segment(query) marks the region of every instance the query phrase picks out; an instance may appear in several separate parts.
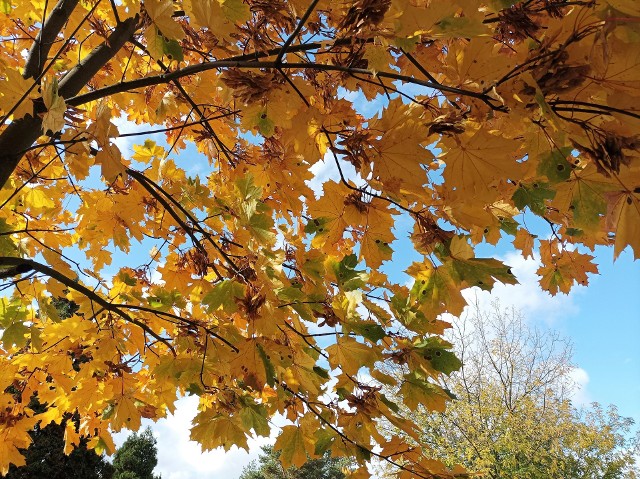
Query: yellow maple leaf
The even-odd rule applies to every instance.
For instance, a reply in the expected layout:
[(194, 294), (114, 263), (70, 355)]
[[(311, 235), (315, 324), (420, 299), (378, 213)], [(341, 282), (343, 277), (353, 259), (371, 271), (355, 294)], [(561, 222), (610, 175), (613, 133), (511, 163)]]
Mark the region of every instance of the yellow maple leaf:
[(301, 428), (297, 426), (285, 426), (276, 440), (274, 447), (275, 450), (281, 451), (280, 456), (283, 466), (287, 468), (291, 466), (300, 467), (307, 462), (307, 456), (308, 452), (312, 452), (313, 439), (309, 434), (305, 434)]
[(207, 409), (199, 413), (194, 419), (190, 436), (191, 440), (199, 442), (204, 449), (209, 450), (222, 446), (226, 452), (233, 446), (241, 448), (248, 449), (247, 438), (243, 428), (241, 420), (238, 416), (230, 416), (226, 414), (221, 414), (211, 409)]
[(101, 173), (105, 180), (110, 183), (116, 180), (118, 176), (125, 173), (126, 167), (122, 162), (121, 154), (119, 148), (113, 143), (109, 142), (108, 144), (103, 146), (97, 154), (95, 158), (95, 163), (101, 165)]
[(138, 430), (141, 424), (141, 415), (135, 403), (135, 399), (129, 395), (123, 395), (116, 399), (113, 416), (111, 420), (111, 426), (116, 432), (124, 428), (132, 430)]
[(334, 368), (341, 368), (344, 373), (351, 375), (355, 375), (361, 367), (365, 367), (372, 368), (375, 362), (381, 359), (382, 356), (378, 347), (374, 345), (368, 345), (361, 343), (350, 337), (346, 336), (340, 336), (334, 344), (325, 349), (329, 355), (329, 364)]
[(14, 119), (21, 118), (28, 114), (33, 115), (33, 100), (38, 99), (38, 88), (32, 88), (28, 94), (26, 93), (33, 85), (33, 79), (24, 79), (20, 73), (14, 69), (5, 67), (2, 72), (4, 79), (0, 84), (0, 108), (6, 115), (16, 105), (18, 105), (13, 114)]
[(606, 219), (609, 230), (615, 232), (614, 255), (616, 259), (627, 246), (631, 246), (634, 255), (634, 259), (640, 259), (640, 194), (622, 191), (613, 193), (606, 194), (608, 200), (607, 215)]
[(172, 0), (145, 0), (144, 6), (147, 13), (153, 22), (164, 36), (170, 39), (177, 40), (182, 40), (185, 35), (181, 25), (175, 21), (172, 17), (175, 10), (174, 5)]
[(443, 175), (447, 188), (456, 189), (456, 198), (474, 197), (476, 202), (494, 202), (497, 193), (494, 187), (502, 181), (516, 181), (520, 179), (523, 172), (523, 166), (515, 160), (519, 159), (517, 153), (520, 147), (520, 142), (505, 137), (496, 132), (491, 132), (484, 128), (479, 129), (452, 139), (443, 136), (442, 143), (447, 152), (438, 157), (446, 164)]

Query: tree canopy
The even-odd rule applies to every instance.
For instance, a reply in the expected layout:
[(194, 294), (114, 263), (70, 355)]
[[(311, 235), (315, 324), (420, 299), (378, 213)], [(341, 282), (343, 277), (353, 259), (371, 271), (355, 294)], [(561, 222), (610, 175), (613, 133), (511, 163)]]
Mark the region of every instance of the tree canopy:
[(239, 479), (344, 479), (346, 476), (342, 469), (348, 467), (348, 462), (343, 458), (332, 457), (328, 451), (321, 457), (316, 459), (312, 459), (306, 462), (299, 468), (294, 467), (288, 468), (283, 467), (280, 461), (280, 453), (274, 450), (272, 446), (262, 446), (262, 452), (257, 461), (253, 461), (243, 469)]
[(146, 428), (141, 434), (134, 433), (129, 436), (122, 445), (115, 453), (113, 461), (113, 466), (114, 470), (113, 479), (159, 479), (159, 477), (154, 475), (153, 471), (157, 464), (157, 442), (150, 428)]
[[(414, 422), (397, 416), (398, 405), (380, 392), (380, 385), (397, 381), (375, 367), (382, 360), (406, 365), (401, 400), (406, 406), (442, 410), (450, 396), (436, 381), (460, 366), (443, 334), (442, 312), (458, 315), (465, 305), (461, 289), (517, 282), (509, 266), (494, 258), (476, 257), (474, 245), (507, 239), (526, 256), (540, 255), (540, 286), (554, 295), (598, 272), (585, 248), (612, 244), (616, 256), (628, 246), (640, 257), (640, 168), (638, 160), (640, 113), (640, 8), (635, 0), (277, 0), (58, 0), (0, 0), (0, 186), (0, 278), (4, 281), (1, 301), (0, 408), (0, 472), (21, 464), (34, 424), (60, 423), (68, 412), (79, 415), (80, 428), (66, 427), (66, 442), (113, 452), (112, 431), (139, 428), (142, 417), (157, 419), (172, 411), (178, 395), (197, 394), (201, 401), (190, 436), (205, 448), (247, 446), (248, 435), (269, 436), (270, 418), (279, 413), (289, 420), (275, 443), (285, 464), (301, 465), (309, 456), (349, 455), (364, 464), (374, 455), (394, 465), (402, 478), (445, 477), (464, 473), (432, 459), (428, 450), (407, 446), (401, 436), (383, 437), (376, 426), (382, 417), (415, 439), (419, 432)], [(404, 235), (422, 257), (406, 270), (412, 282), (391, 280), (384, 271)], [(336, 169), (338, 181), (323, 181), (321, 192), (311, 189), (312, 170), (322, 164)], [(79, 305), (72, 318), (61, 320), (54, 307), (60, 297)], [(27, 406), (34, 391), (49, 408), (41, 415)], [(366, 99), (382, 103), (380, 114), (366, 115), (360, 108)], [(534, 216), (548, 229), (537, 238)], [(123, 139), (134, 142), (132, 153), (123, 148)], [(364, 465), (354, 473), (367, 477)]]
[(464, 365), (443, 383), (456, 397), (443, 413), (433, 413), (422, 408), (404, 413), (413, 416), (421, 427), (420, 443), (429, 446), (434, 456), (449, 465), (460, 463), (468, 469), (491, 479), (559, 479), (636, 478), (640, 472), (637, 455), (640, 450), (640, 434), (632, 419), (619, 415), (615, 406), (609, 406), (606, 410), (598, 404), (576, 405), (572, 402), (576, 387), (572, 374), (573, 370), (571, 344), (552, 330), (541, 330), (532, 325), (516, 309), (502, 309), (498, 302), (485, 311), (477, 309), (465, 318), (456, 320), (451, 335), (455, 350)]

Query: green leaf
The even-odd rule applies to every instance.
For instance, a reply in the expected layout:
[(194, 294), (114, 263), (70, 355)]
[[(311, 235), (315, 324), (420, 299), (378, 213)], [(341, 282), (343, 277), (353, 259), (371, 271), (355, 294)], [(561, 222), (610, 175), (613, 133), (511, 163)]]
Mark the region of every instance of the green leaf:
[(320, 218), (315, 218), (307, 222), (304, 229), (305, 233), (310, 234), (314, 234), (318, 235), (327, 234), (329, 230), (327, 226), (330, 220), (324, 217), (318, 217)]
[(274, 444), (274, 449), (281, 451), (280, 459), (285, 467), (293, 466), (300, 467), (307, 461), (307, 457), (305, 445), (305, 438), (301, 428), (294, 426), (285, 426)]
[(350, 255), (345, 256), (342, 261), (333, 264), (333, 269), (339, 285), (344, 291), (350, 291), (360, 288), (365, 285), (368, 275), (363, 271), (354, 270), (358, 263), (357, 257), (354, 253)]
[(239, 200), (239, 207), (241, 214), (241, 219), (245, 224), (249, 222), (254, 215), (259, 212), (258, 210), (262, 195), (262, 188), (254, 184), (254, 180), (252, 175), (249, 174), (235, 181), (235, 184), (237, 196)]
[(373, 342), (376, 342), (387, 336), (384, 330), (380, 325), (372, 322), (349, 322), (344, 324), (345, 329), (352, 331), (365, 338)]
[(337, 434), (332, 429), (319, 429), (315, 432), (314, 436), (316, 440), (315, 445), (315, 455), (320, 456), (324, 455), (324, 453), (330, 449), (333, 443), (337, 439)]
[[(4, 235), (0, 235), (0, 255), (5, 256), (16, 256), (17, 249), (16, 245), (11, 238), (11, 235), (7, 234), (2, 234)], [(0, 218), (0, 233), (8, 233), (14, 229), (6, 223), (5, 219)]]
[(240, 0), (223, 0), (221, 3), (222, 10), (224, 14), (227, 19), (233, 22), (240, 23), (247, 21), (251, 18), (251, 12), (249, 6), (244, 1)]
[(15, 322), (22, 322), (27, 320), (28, 312), (22, 303), (18, 300), (14, 298), (6, 298), (2, 297), (0, 300), (0, 326), (6, 328)]
[(393, 411), (393, 412), (398, 413), (400, 410), (399, 406), (394, 402), (386, 398), (383, 394), (379, 394), (378, 397), (381, 401), (383, 403)]
[(568, 180), (572, 170), (571, 164), (566, 159), (571, 153), (572, 148), (568, 147), (556, 149), (541, 157), (537, 170), (537, 174), (544, 175), (548, 178), (551, 185)]
[(254, 214), (250, 219), (247, 225), (254, 237), (258, 239), (261, 244), (270, 245), (274, 243), (276, 239), (276, 235), (272, 230), (274, 223), (273, 218), (267, 214)]
[(182, 48), (177, 40), (173, 39), (169, 39), (163, 35), (157, 27), (154, 27), (153, 31), (146, 34), (148, 51), (154, 59), (159, 60), (165, 56), (170, 60), (174, 60), (180, 62), (184, 60)]
[(7, 14), (7, 15), (11, 14), (12, 8), (11, 1), (9, 0), (0, 0), (0, 13)]
[(477, 286), (483, 290), (490, 291), (497, 280), (505, 284), (517, 284), (517, 280), (512, 273), (511, 268), (500, 261), (492, 258), (471, 258), (466, 260), (460, 260), (454, 259), (450, 261), (452, 273), (457, 281), (464, 282), (467, 287)]
[(240, 411), (240, 417), (244, 427), (248, 430), (253, 429), (258, 436), (269, 436), (270, 432), (267, 417), (267, 412), (264, 406), (253, 403), (253, 400), (250, 399), (242, 402), (246, 405)]
[(453, 345), (439, 338), (432, 337), (424, 340), (416, 344), (414, 348), (419, 354), (429, 361), (433, 368), (445, 374), (449, 375), (453, 372), (458, 370), (462, 367), (462, 363), (450, 349)]
[(316, 374), (322, 378), (327, 379), (331, 378), (330, 377), (329, 372), (325, 369), (321, 367), (317, 366), (315, 366), (314, 365), (313, 370)]
[(191, 396), (199, 396), (205, 393), (204, 392), (204, 391), (200, 385), (196, 383), (191, 383), (186, 389), (187, 394)]
[(408, 406), (410, 409), (415, 410), (420, 405), (424, 405), (428, 410), (442, 412), (445, 410), (447, 401), (451, 397), (439, 386), (430, 382), (415, 371), (404, 376), (403, 383), (400, 389), (404, 404)]
[(514, 236), (517, 234), (517, 230), (519, 223), (511, 218), (499, 218), (500, 225), (500, 229), (504, 231), (508, 234)]
[(600, 223), (600, 216), (606, 214), (607, 208), (607, 203), (602, 192), (587, 186), (581, 186), (579, 190), (579, 194), (574, 195), (571, 205), (573, 212), (573, 217), (575, 226), (582, 230), (589, 232), (593, 232), (598, 230)]
[(180, 292), (176, 290), (169, 291), (163, 288), (158, 288), (153, 291), (153, 296), (148, 298), (148, 302), (151, 307), (160, 311), (165, 312), (169, 311), (172, 307), (177, 306), (182, 308), (186, 304)]
[(256, 348), (259, 355), (263, 362), (265, 370), (266, 376), (266, 380), (268, 385), (274, 387), (276, 380), (276, 373), (273, 365), (269, 359), (261, 344), (257, 343)]
[(533, 183), (529, 185), (521, 184), (520, 186), (513, 195), (512, 199), (516, 207), (521, 210), (527, 207), (533, 212), (541, 216), (543, 216), (546, 212), (546, 200), (550, 200), (555, 197), (556, 191), (548, 188), (547, 189), (548, 183)]
[(21, 321), (16, 321), (7, 327), (4, 331), (2, 335), (2, 341), (5, 347), (10, 347), (14, 345), (21, 347), (25, 346), (27, 342), (27, 338), (25, 336), (30, 332), (28, 327), (26, 327)]
[(224, 280), (218, 284), (202, 298), (202, 303), (208, 306), (208, 310), (211, 312), (216, 311), (221, 305), (226, 312), (235, 312), (237, 309), (235, 299), (245, 297), (245, 291), (244, 286), (235, 280)]
[(129, 286), (134, 286), (137, 284), (137, 280), (126, 272), (127, 271), (120, 271), (118, 275), (118, 278), (125, 284)]
[(163, 47), (164, 54), (171, 60), (174, 60), (180, 62), (184, 60), (183, 50), (180, 44), (177, 40), (172, 39), (170, 40), (165, 40)]

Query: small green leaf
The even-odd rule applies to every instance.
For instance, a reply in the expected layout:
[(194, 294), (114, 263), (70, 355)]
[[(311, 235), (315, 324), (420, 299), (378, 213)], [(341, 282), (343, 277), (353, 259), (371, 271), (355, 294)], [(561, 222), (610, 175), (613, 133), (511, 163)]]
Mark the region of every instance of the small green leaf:
[(551, 185), (567, 180), (570, 176), (572, 170), (571, 165), (566, 158), (571, 154), (571, 148), (565, 147), (566, 148), (556, 149), (541, 157), (538, 166), (537, 173), (545, 176), (548, 178)]
[(548, 184), (546, 183), (534, 183), (527, 185), (522, 183), (512, 198), (514, 205), (521, 210), (527, 207), (534, 213), (543, 216), (546, 212), (546, 200), (552, 200), (555, 196), (555, 190), (547, 188)]
[(14, 345), (21, 347), (25, 346), (27, 342), (25, 335), (29, 333), (29, 329), (22, 322), (18, 321), (8, 326), (4, 331), (2, 337), (2, 341), (5, 347), (10, 347)]
[(370, 322), (349, 322), (344, 325), (346, 329), (350, 330), (367, 339), (373, 342), (376, 342), (387, 336), (384, 330), (380, 325)]
[(345, 256), (342, 261), (333, 264), (333, 269), (340, 287), (345, 291), (351, 291), (363, 287), (368, 276), (364, 271), (354, 270), (358, 263), (357, 257), (354, 253), (350, 255)]
[(330, 449), (333, 443), (337, 437), (337, 434), (333, 430), (327, 429), (318, 429), (314, 435), (316, 440), (315, 445), (315, 455), (320, 456), (324, 455), (324, 453)]
[(257, 344), (256, 348), (261, 359), (262, 359), (265, 370), (267, 384), (272, 387), (275, 385), (276, 379), (276, 373), (273, 365), (269, 359), (261, 344)]
[(219, 309), (221, 305), (226, 312), (234, 312), (238, 309), (234, 299), (244, 297), (245, 293), (244, 286), (235, 280), (224, 280), (218, 284), (202, 298), (202, 303), (208, 306), (209, 311), (212, 312)]

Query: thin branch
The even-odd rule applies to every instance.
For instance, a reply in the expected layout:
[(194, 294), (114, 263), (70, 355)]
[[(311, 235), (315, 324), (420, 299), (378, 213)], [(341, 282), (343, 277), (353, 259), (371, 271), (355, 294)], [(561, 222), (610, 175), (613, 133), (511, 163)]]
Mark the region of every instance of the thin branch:
[(280, 64), (289, 47), (294, 40), (298, 35), (306, 22), (319, 2), (319, 0), (313, 0), (307, 9), (304, 15), (302, 16), (295, 29), (292, 33), (287, 39), (278, 53), (274, 63)]
[(167, 339), (160, 336), (147, 325), (140, 321), (132, 317), (117, 306), (102, 297), (92, 290), (46, 265), (29, 259), (13, 257), (0, 257), (0, 266), (6, 266), (37, 271), (52, 278), (71, 289), (77, 291), (104, 308), (106, 310), (115, 313), (126, 321), (139, 327), (155, 339), (167, 346), (174, 356), (176, 356), (176, 351)]
[[(232, 268), (235, 273), (240, 274), (240, 270), (231, 258), (213, 238), (211, 234), (202, 228), (199, 221), (183, 206), (159, 185), (151, 180), (141, 173), (131, 169), (127, 169), (127, 173), (136, 179), (140, 182), (144, 182), (156, 189), (161, 193), (172, 203), (192, 222), (193, 228), (197, 229), (214, 248), (227, 262)], [(168, 207), (169, 214), (175, 214), (172, 207)]]
[(203, 329), (207, 334), (219, 340), (225, 344), (236, 353), (240, 350), (226, 339), (205, 326), (199, 323), (171, 313), (157, 310), (149, 307), (125, 304), (114, 304), (114, 306), (120, 308), (131, 309), (151, 313), (163, 318), (170, 319), (187, 324), (194, 327)]

